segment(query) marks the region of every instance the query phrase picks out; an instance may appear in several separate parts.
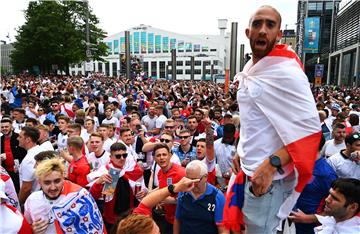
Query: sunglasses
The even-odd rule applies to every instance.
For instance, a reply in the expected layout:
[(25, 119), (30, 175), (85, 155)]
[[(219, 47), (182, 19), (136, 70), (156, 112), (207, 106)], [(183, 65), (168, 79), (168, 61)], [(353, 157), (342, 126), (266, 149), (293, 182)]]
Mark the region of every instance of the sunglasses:
[(179, 136), (180, 139), (186, 139), (191, 136)]
[(172, 129), (176, 126), (165, 126), (165, 129)]
[(354, 133), (353, 138), (356, 139), (360, 138), (360, 134), (355, 134)]
[(121, 159), (122, 156), (125, 160), (126, 157), (127, 159), (128, 153), (125, 153), (123, 154), (116, 154), (113, 156), (117, 159)]
[(172, 141), (168, 139), (160, 139), (160, 142), (165, 143), (163, 142), (168, 143)]

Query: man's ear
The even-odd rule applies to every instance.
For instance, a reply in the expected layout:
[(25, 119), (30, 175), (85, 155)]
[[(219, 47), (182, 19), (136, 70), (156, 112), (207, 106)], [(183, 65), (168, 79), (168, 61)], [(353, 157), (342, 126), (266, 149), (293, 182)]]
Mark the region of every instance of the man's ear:
[(353, 202), (355, 203), (349, 204), (348, 209), (355, 214), (353, 215), (357, 215), (356, 214), (357, 209), (358, 211), (359, 205), (360, 204)]
[(250, 32), (249, 28), (246, 28), (245, 33), (248, 39), (250, 39), (249, 36)]
[(278, 42), (279, 42), (283, 35), (283, 34), (282, 30), (279, 30), (279, 31), (276, 38)]

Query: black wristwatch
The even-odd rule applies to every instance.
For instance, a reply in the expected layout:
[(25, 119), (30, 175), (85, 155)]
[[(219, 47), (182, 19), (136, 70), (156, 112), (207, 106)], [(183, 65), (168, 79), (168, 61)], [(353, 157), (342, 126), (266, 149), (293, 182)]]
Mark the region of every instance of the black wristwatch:
[(270, 159), (270, 164), (277, 169), (277, 171), (280, 175), (284, 174), (284, 171), (281, 166), (281, 161), (279, 157), (275, 155), (271, 155), (269, 159)]
[(169, 192), (170, 192), (171, 195), (176, 195), (176, 192), (174, 190), (175, 186), (173, 184), (169, 184), (171, 185), (167, 185), (169, 186), (167, 187)]

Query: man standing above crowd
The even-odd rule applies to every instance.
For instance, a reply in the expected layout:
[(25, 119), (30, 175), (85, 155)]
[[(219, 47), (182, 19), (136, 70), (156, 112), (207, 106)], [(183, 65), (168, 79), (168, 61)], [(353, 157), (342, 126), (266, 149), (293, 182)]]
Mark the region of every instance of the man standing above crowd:
[[(300, 61), (294, 51), (285, 45), (275, 45), (282, 38), (281, 25), (281, 17), (278, 11), (270, 6), (261, 6), (251, 17), (248, 27), (245, 32), (250, 42), (253, 57), (246, 65), (241, 73), (237, 74), (234, 80), (239, 82), (237, 94), (237, 99), (240, 109), (240, 119), (241, 125), (238, 152), (241, 162), (241, 168), (247, 177), (244, 190), (245, 196), (243, 210), (247, 233), (275, 233), (280, 221), (287, 218), (302, 190), (312, 175), (312, 170), (318, 150), (321, 134), (320, 123), (314, 100), (309, 86), (308, 79), (304, 73)], [(294, 165), (298, 173), (298, 184), (296, 185)], [(239, 158), (235, 156), (234, 163), (239, 167)]]

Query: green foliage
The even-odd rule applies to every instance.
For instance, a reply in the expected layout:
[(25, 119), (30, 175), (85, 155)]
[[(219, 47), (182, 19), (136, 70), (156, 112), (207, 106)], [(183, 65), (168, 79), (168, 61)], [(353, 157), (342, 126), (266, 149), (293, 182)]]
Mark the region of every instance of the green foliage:
[[(86, 2), (60, 0), (56, 1), (49, 1), (42, 0), (38, 1), (30, 1), (25, 14), (26, 23), (18, 29), (18, 33), (17, 40), (14, 44), (14, 50), (11, 56), (11, 61), (15, 71), (20, 71), (26, 69), (32, 70), (33, 66), (39, 66), (42, 72), (47, 72), (51, 70), (51, 65), (56, 64), (62, 70), (68, 72), (69, 64), (78, 63), (87, 59), (86, 54), (86, 24), (87, 6)], [(99, 22), (89, 6), (89, 19), (90, 39), (92, 58), (96, 60), (102, 60), (100, 56), (106, 56), (107, 52), (107, 46), (101, 41), (107, 34), (96, 26)]]

